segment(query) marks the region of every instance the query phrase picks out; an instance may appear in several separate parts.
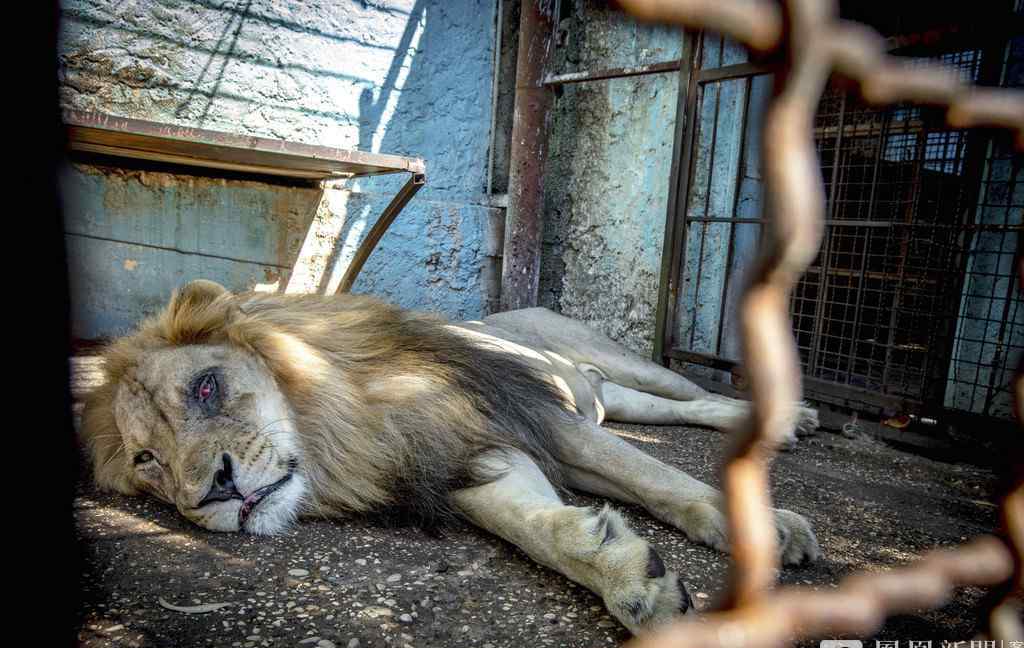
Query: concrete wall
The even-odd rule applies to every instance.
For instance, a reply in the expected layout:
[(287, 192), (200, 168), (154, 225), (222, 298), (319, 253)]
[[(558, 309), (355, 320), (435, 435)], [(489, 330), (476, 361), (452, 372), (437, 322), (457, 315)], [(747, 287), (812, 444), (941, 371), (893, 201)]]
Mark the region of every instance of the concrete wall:
[[(494, 262), (495, 246), (488, 238), (504, 213), (489, 206), (485, 193), (491, 115), (495, 5), (492, 0), (395, 0), (282, 3), (271, 0), (183, 1), (64, 0), (59, 57), (62, 105), (143, 119), (334, 146), (422, 157), (427, 161), (428, 182), (395, 223), (365, 267), (355, 288), (409, 307), (438, 310), (456, 319), (484, 315), (488, 296), (481, 286), (481, 271)], [(329, 289), (338, 261), (348, 257), (401, 181), (395, 178), (350, 182), (345, 187), (319, 191), (229, 180), (208, 183), (183, 176), (124, 175), (95, 166), (75, 168), (66, 177), (76, 199), (65, 213), (72, 276), (89, 277), (74, 284), (75, 315), (77, 332), (112, 334), (161, 303), (176, 282), (202, 276), (224, 279), (234, 290), (251, 288), (274, 275), (278, 290)], [(283, 238), (298, 238), (298, 249), (283, 255), (276, 245)], [(125, 197), (116, 214), (104, 214), (110, 195)], [(130, 258), (138, 264), (130, 271), (123, 262)], [(111, 320), (111, 305), (122, 315)]]
[[(652, 351), (677, 99), (678, 73), (671, 72), (566, 85), (554, 103), (545, 189), (545, 220), (540, 283), (540, 304), (589, 324), (642, 355), (649, 356)], [(555, 69), (558, 73), (590, 71), (668, 61), (681, 56), (682, 34), (677, 30), (638, 24), (591, 1), (563, 2), (560, 46), (556, 52)]]

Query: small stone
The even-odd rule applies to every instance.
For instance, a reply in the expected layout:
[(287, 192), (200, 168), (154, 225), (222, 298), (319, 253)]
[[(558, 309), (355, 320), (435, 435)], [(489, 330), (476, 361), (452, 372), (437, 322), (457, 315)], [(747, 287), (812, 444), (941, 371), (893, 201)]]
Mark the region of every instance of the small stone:
[(335, 648), (335, 644), (328, 640), (322, 640), (317, 643), (317, 648)]
[(392, 574), (386, 578), (387, 583), (392, 583), (400, 581), (402, 577), (401, 574)]
[(605, 619), (606, 620), (600, 620), (597, 622), (597, 626), (603, 628), (608, 628), (613, 627), (617, 624), (613, 621)]
[(351, 638), (347, 645), (347, 648), (359, 648), (360, 644), (360, 642), (358, 638)]
[(367, 561), (364, 559), (357, 559), (354, 561), (356, 565), (363, 566), (367, 565)]
[(697, 592), (695, 596), (700, 599), (706, 599), (710, 596), (709, 595), (703, 592)]
[(387, 607), (369, 606), (360, 611), (360, 615), (373, 619), (381, 617), (389, 617), (393, 615), (393, 611)]
[(124, 629), (124, 625), (120, 624), (109, 627), (105, 631), (109, 633), (117, 632)]
[(399, 620), (400, 622), (408, 624), (413, 622), (413, 617), (409, 614), (406, 613), (399, 616)]
[(322, 639), (318, 636), (313, 636), (315, 637), (310, 637), (299, 641), (299, 644), (303, 644), (316, 643), (320, 641)]
[(292, 569), (288, 571), (288, 575), (297, 578), (303, 578), (309, 575), (308, 570), (302, 569)]

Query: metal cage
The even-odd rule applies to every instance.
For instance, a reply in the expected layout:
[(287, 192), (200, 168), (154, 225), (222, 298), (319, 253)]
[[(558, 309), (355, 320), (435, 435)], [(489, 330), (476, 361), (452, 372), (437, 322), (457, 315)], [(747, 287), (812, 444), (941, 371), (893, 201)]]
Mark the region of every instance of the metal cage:
[[(834, 81), (819, 104), (814, 133), (827, 198), (824, 240), (820, 252), (793, 293), (790, 308), (808, 397), (868, 411), (956, 411), (1012, 419), (1011, 381), (1024, 349), (1024, 311), (1015, 284), (1013, 263), (1024, 210), (1020, 159), (1003, 136), (949, 128), (940, 112), (907, 105), (871, 107)], [(738, 301), (759, 245), (764, 218), (757, 124), (770, 99), (772, 66), (748, 62), (746, 50), (719, 36), (694, 36), (683, 109), (687, 133), (680, 143), (675, 209), (664, 252), (667, 265), (654, 359), (687, 363), (686, 371), (743, 388), (737, 316)], [(987, 85), (1019, 85), (1024, 77), (1024, 34), (977, 43), (956, 42), (893, 52), (924, 61), (936, 60), (959, 68), (964, 81)]]

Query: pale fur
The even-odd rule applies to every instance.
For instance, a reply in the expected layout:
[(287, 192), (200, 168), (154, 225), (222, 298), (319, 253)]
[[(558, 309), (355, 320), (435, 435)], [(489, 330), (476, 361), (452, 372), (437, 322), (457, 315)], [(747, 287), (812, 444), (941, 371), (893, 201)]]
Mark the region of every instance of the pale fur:
[[(693, 606), (680, 578), (662, 565), (656, 551), (632, 531), (618, 513), (565, 506), (557, 492), (564, 485), (639, 505), (696, 541), (727, 551), (728, 539), (720, 492), (645, 454), (598, 425), (605, 418), (636, 422), (710, 425), (729, 432), (743, 424), (750, 408), (745, 402), (709, 394), (681, 376), (635, 356), (582, 324), (539, 308), (502, 314), (452, 326), (437, 317), (405, 311), (364, 296), (233, 295), (213, 282), (196, 281), (175, 294), (165, 310), (105, 350), (106, 382), (87, 398), (81, 433), (92, 456), (96, 484), (128, 494), (148, 493), (175, 504), (184, 516), (209, 529), (273, 534), (301, 515), (339, 517), (353, 513), (396, 515), (429, 526), (460, 516), (516, 544), (534, 559), (599, 593), (612, 613), (633, 632), (642, 632)], [(782, 560), (789, 565), (820, 556), (813, 530), (802, 515), (776, 510)], [(247, 496), (270, 484), (285, 484), (260, 502), (243, 524), (240, 499), (202, 503), (229, 455), (238, 492)], [(214, 372), (223, 388), (216, 413), (198, 409), (190, 394), (196, 377)], [(817, 426), (816, 411), (797, 406), (795, 428), (806, 432)], [(147, 453), (160, 460), (139, 461)]]

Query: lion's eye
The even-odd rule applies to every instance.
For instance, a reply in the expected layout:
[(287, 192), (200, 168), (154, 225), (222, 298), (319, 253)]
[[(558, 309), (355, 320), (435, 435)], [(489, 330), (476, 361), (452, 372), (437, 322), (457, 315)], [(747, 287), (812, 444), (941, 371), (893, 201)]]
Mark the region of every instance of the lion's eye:
[(154, 457), (152, 453), (148, 451), (141, 451), (135, 455), (134, 460), (134, 464), (138, 465), (152, 461)]
[(202, 403), (208, 402), (216, 393), (217, 387), (216, 379), (212, 374), (208, 374), (200, 381), (196, 388), (196, 397), (199, 402)]

